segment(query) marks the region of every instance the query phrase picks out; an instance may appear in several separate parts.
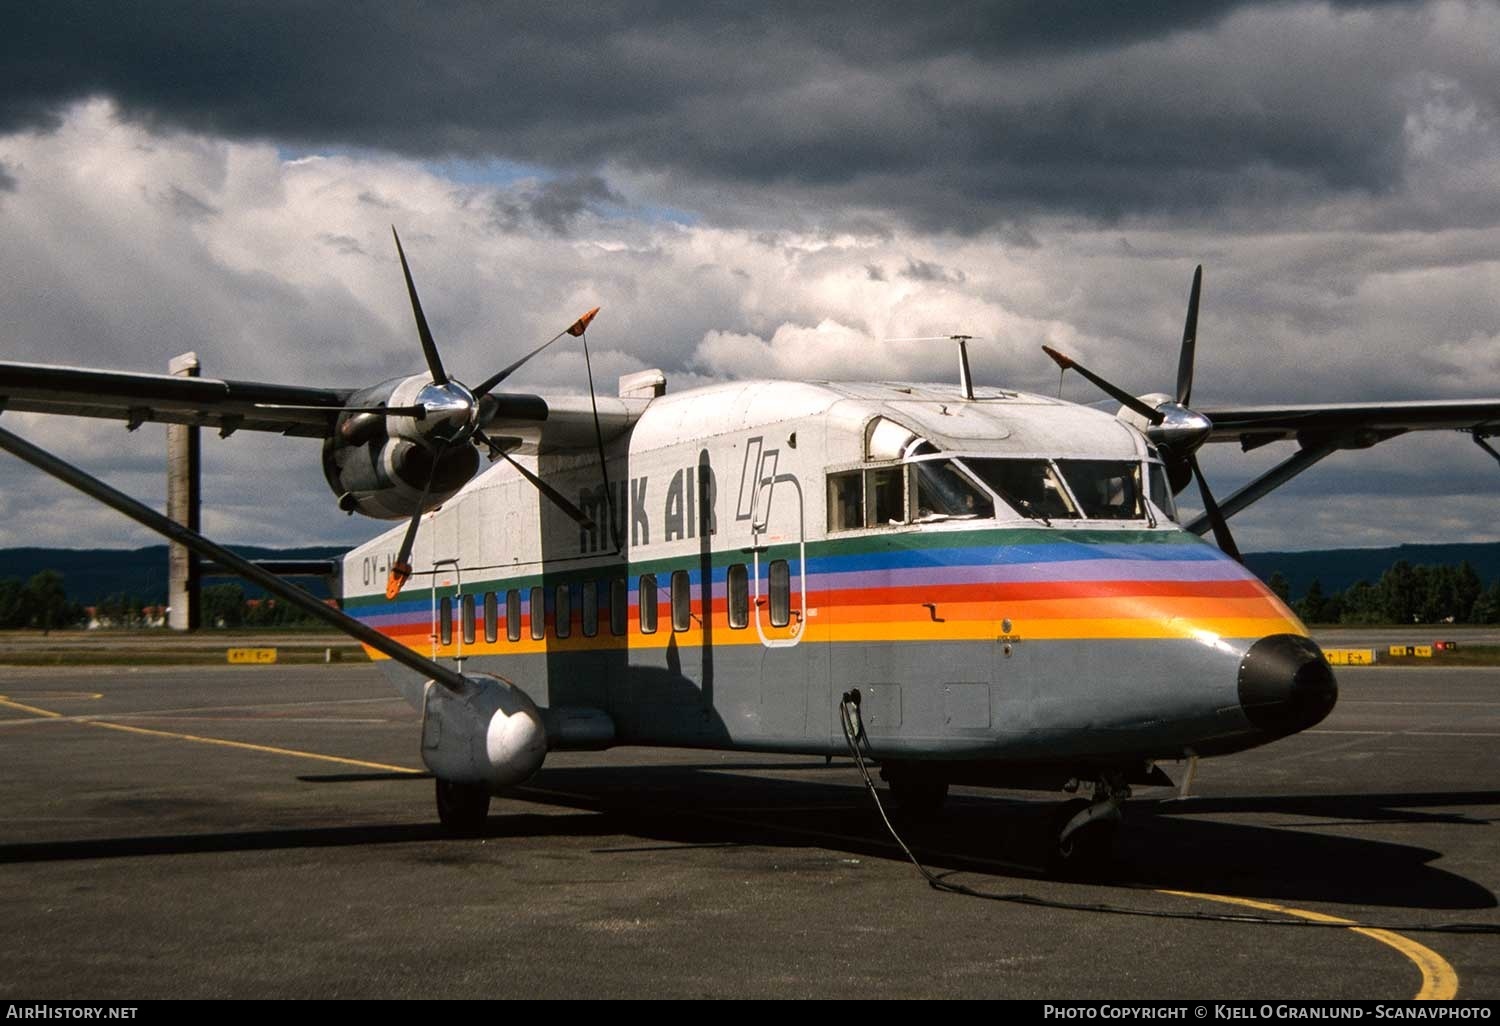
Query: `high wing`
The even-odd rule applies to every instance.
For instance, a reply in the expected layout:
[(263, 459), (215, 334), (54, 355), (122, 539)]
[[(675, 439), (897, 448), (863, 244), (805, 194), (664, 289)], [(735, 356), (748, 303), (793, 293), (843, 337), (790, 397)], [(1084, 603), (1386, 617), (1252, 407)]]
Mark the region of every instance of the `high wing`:
[(1339, 441), (1338, 448), (1360, 448), (1407, 431), (1448, 429), (1473, 433), (1481, 437), (1500, 433), (1500, 399), (1459, 399), (1447, 400), (1266, 406), (1194, 407), (1213, 423), (1207, 440), (1211, 442), (1239, 441), (1246, 451), (1274, 441), (1299, 440), (1306, 444)]
[(144, 422), (164, 422), (217, 428), (225, 436), (237, 430), (269, 431), (287, 435), (324, 438), (333, 434), (338, 415), (356, 390), (334, 389), (18, 363), (0, 361), (0, 409), (124, 420), (133, 428)]

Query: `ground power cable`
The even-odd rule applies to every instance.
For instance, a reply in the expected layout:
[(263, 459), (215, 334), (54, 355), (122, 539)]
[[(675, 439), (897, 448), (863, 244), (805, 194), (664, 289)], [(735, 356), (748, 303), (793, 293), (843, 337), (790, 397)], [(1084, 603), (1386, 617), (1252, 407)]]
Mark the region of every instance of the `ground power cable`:
[(1074, 902), (1043, 898), (1021, 892), (999, 893), (983, 891), (950, 882), (930, 872), (917, 858), (891, 822), (867, 765), (865, 751), (871, 747), (860, 717), (860, 695), (856, 689), (843, 694), (840, 705), (841, 723), (847, 745), (885, 828), (908, 859), (934, 890), (997, 902), (1045, 908), (1151, 918), (1288, 927), (1338, 929), (1376, 929), (1399, 933), (1424, 933), (1500, 935), (1500, 923), (1396, 924), (1377, 922), (1328, 922), (1299, 919), (1279, 919), (1245, 913), (1220, 913), (1160, 910), (1100, 903)]

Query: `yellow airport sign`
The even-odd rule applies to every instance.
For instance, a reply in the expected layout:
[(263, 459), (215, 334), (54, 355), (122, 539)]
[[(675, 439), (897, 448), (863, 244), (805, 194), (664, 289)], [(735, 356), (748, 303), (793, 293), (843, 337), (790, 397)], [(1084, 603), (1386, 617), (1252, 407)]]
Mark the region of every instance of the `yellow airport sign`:
[(1324, 653), (1330, 665), (1374, 665), (1376, 652), (1372, 649), (1325, 649)]
[(277, 660), (277, 648), (229, 648), (227, 652), (227, 661), (231, 664), (274, 664)]
[(1420, 645), (1413, 648), (1412, 654), (1418, 657), (1430, 658), (1433, 657), (1433, 646), (1429, 645)]

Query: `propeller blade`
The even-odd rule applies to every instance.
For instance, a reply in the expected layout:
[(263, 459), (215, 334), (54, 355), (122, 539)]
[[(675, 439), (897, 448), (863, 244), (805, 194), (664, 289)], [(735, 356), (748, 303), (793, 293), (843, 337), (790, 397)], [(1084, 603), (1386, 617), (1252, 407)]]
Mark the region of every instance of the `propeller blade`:
[(446, 447), (440, 445), (433, 454), (432, 465), (418, 505), (409, 522), (396, 558), (392, 564), (386, 588), (387, 601), (393, 601), (409, 579), (413, 569), (409, 560), (421, 517), (425, 510), (427, 498), (437, 475), (440, 459)]
[(555, 505), (578, 524), (588, 530), (595, 530), (596, 523), (557, 490), (503, 451), (498, 454), (518, 471), (535, 487)]
[(411, 273), (395, 227), (391, 226), (411, 302), (425, 359), (435, 384), (445, 385), (449, 382), (441, 362), (436, 345), (421, 306)]
[(1165, 418), (1164, 414), (1150, 407), (1134, 396), (1097, 375), (1075, 361), (1048, 346), (1042, 346), (1044, 352), (1064, 370), (1072, 369), (1123, 405), (1147, 419), (1149, 423), (1156, 425), (1162, 423)]
[(1197, 481), (1204, 504), (1205, 512), (1208, 517), (1218, 548), (1242, 565), (1244, 561), (1231, 535), (1226, 520), (1212, 494), (1195, 456), (1189, 456), (1189, 463)]
[(472, 391), (476, 399), (482, 398), (520, 367), (549, 346), (565, 335), (581, 336), (600, 309), (595, 307), (575, 321), (573, 325), (557, 334), (505, 368), (490, 377)]
[(1176, 391), (1176, 401), (1183, 406), (1189, 405), (1192, 387), (1199, 306), (1202, 278), (1202, 265), (1198, 265), (1193, 278), (1180, 355)]

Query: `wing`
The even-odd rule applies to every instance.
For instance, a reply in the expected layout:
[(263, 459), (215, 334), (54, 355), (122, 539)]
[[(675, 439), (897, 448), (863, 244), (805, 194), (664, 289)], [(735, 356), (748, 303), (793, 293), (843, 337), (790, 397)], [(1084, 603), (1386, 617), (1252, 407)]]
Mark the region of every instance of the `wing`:
[(0, 362), (0, 409), (116, 419), (135, 427), (149, 421), (216, 427), (225, 436), (237, 430), (269, 431), (287, 435), (325, 438), (332, 434), (338, 412), (356, 391), (177, 376)]
[(1332, 448), (1361, 448), (1401, 433), (1420, 430), (1454, 430), (1474, 433), (1478, 438), (1500, 433), (1500, 399), (1447, 400), (1269, 406), (1194, 407), (1213, 423), (1208, 442), (1238, 441), (1247, 450), (1279, 440), (1298, 440), (1306, 444), (1332, 444)]

